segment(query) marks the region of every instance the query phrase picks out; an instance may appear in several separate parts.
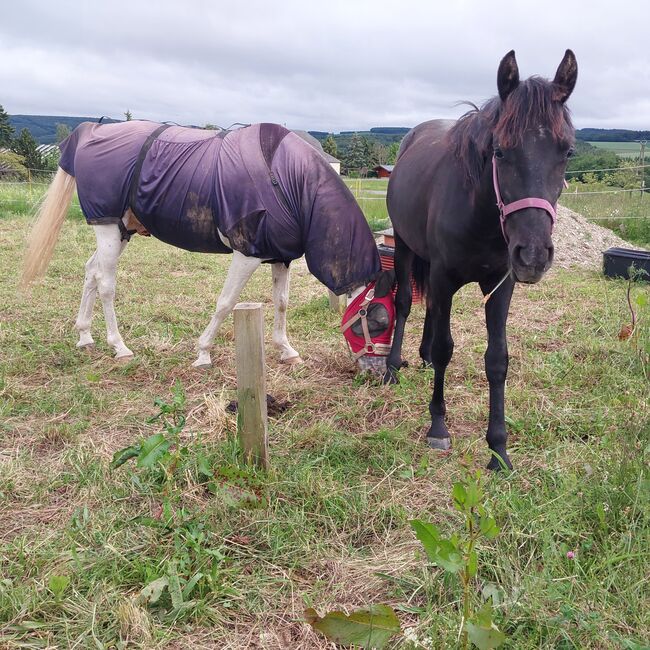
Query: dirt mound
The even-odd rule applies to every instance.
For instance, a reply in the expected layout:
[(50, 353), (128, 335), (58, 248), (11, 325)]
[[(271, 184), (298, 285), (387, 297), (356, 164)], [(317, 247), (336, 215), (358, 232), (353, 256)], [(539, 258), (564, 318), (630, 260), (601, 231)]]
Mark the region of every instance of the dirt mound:
[(590, 222), (580, 214), (562, 206), (558, 206), (558, 217), (553, 237), (555, 248), (555, 256), (554, 267), (567, 268), (575, 266), (597, 270), (602, 269), (602, 252), (611, 247), (637, 248), (636, 244), (632, 245), (619, 237), (610, 230)]

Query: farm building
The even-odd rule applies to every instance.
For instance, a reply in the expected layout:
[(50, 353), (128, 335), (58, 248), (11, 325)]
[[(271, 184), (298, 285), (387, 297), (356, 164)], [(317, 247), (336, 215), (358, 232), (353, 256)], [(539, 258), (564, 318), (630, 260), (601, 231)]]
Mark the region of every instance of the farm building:
[(53, 153), (58, 154), (59, 150), (59, 144), (42, 144), (37, 147), (37, 152), (43, 157), (48, 156)]
[(324, 151), (321, 144), (318, 139), (313, 136), (306, 131), (300, 130), (291, 130), (320, 152), (330, 164), (335, 171), (339, 174), (341, 173), (341, 165), (340, 160), (329, 154)]
[(394, 165), (379, 165), (373, 168), (376, 173), (378, 178), (389, 178), (394, 167)]

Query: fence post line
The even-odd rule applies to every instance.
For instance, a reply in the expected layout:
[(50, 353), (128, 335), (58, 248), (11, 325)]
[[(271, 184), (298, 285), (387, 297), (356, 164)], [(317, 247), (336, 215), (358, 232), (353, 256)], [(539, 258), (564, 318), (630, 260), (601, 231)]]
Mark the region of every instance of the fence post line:
[(238, 303), (233, 310), (236, 358), (238, 407), (237, 424), (238, 436), (246, 462), (252, 463), (264, 469), (268, 466), (268, 443), (264, 333), (263, 307), (262, 303)]

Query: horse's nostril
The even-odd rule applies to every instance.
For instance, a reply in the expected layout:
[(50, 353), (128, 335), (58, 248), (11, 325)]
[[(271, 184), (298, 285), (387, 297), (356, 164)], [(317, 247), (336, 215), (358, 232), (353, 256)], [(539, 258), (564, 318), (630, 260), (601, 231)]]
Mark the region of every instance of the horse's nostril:
[(516, 245), (513, 252), (513, 260), (514, 262), (522, 265), (526, 265), (526, 260), (525, 262), (523, 251), (524, 253), (524, 247), (520, 245)]
[(516, 245), (513, 251), (513, 262), (527, 267), (537, 267), (546, 266), (552, 262), (554, 253), (554, 248), (552, 245), (548, 247), (535, 245), (527, 246)]
[(553, 263), (554, 257), (554, 246), (552, 245), (548, 247), (548, 256), (547, 261), (549, 265)]

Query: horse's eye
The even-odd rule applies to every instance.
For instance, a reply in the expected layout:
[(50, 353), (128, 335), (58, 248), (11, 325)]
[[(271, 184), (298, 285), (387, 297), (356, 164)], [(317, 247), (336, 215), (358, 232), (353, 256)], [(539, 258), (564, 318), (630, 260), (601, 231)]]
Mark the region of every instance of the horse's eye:
[(494, 151), (494, 155), (497, 159), (501, 159), (505, 156), (500, 148), (495, 148)]
[(567, 151), (566, 157), (567, 155), (567, 158), (571, 158), (575, 153), (575, 149), (576, 148), (572, 147)]

